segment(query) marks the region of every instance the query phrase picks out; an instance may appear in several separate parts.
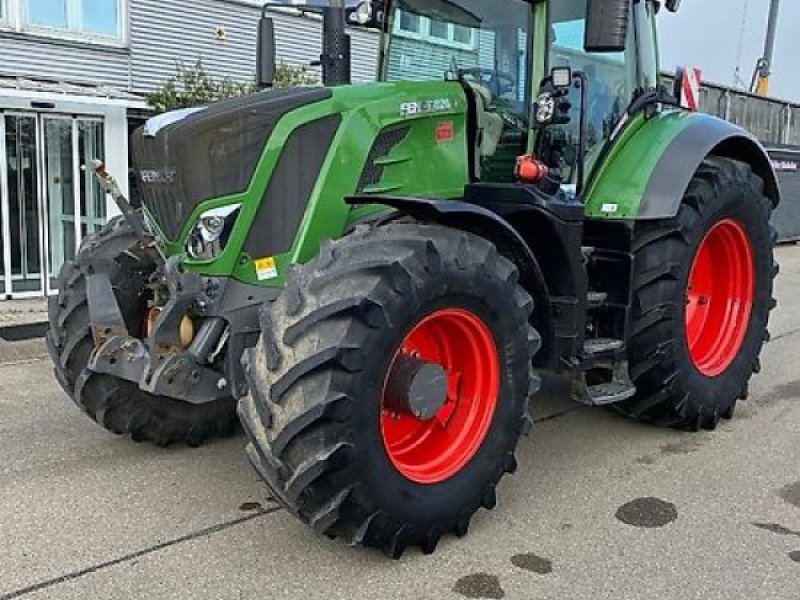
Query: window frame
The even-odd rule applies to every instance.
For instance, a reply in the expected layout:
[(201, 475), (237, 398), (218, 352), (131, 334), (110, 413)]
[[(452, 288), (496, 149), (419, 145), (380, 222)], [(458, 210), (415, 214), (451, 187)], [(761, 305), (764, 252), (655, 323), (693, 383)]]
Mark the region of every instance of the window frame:
[(17, 0), (0, 0), (0, 5), (3, 9), (2, 16), (0, 19), (0, 30), (16, 30), (18, 22), (16, 7)]
[(40, 25), (29, 22), (29, 0), (0, 0), (5, 6), (5, 18), (0, 20), (0, 29), (40, 38), (68, 41), (119, 48), (126, 48), (129, 44), (129, 24), (130, 0), (114, 0), (117, 4), (118, 13), (117, 18), (117, 32), (111, 35), (80, 30), (82, 15), (82, 0), (65, 0), (67, 27)]
[(428, 17), (414, 13), (408, 13), (415, 15), (419, 20), (419, 27), (416, 31), (407, 29), (401, 27), (402, 18), (395, 18), (393, 26), (393, 35), (410, 39), (418, 40), (433, 44), (469, 51), (475, 50), (477, 40), (476, 31), (470, 27), (465, 28), (470, 32), (470, 43), (459, 42), (455, 38), (455, 24), (439, 22), (447, 26), (447, 38), (436, 36), (431, 33), (431, 27), (433, 20)]

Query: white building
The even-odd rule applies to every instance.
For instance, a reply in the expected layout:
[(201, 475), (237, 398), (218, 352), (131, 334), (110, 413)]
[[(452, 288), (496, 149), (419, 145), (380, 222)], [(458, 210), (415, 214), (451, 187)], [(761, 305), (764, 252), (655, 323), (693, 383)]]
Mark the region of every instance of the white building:
[[(210, 74), (246, 81), (254, 78), (257, 22), (261, 2), (245, 0), (19, 0), (0, 0), (0, 298), (40, 296), (54, 292), (61, 264), (73, 254), (82, 237), (100, 227), (114, 210), (83, 166), (92, 158), (103, 158), (127, 192), (128, 132), (147, 113), (142, 94), (156, 89), (174, 73), (177, 61), (191, 66), (200, 58)], [(321, 30), (318, 18), (291, 10), (274, 12), (279, 57), (289, 64), (307, 64), (320, 56)], [(374, 79), (378, 37), (374, 31), (353, 31), (354, 81)]]

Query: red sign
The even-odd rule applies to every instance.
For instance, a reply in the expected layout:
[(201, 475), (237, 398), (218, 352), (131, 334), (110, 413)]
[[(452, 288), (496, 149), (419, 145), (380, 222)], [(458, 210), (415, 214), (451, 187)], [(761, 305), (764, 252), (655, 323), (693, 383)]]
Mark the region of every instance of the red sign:
[(683, 70), (683, 75), (681, 83), (681, 106), (691, 111), (695, 111), (699, 110), (700, 100), (700, 91), (702, 76), (701, 70), (696, 68), (687, 68)]
[(441, 143), (444, 142), (449, 142), (455, 139), (455, 127), (453, 121), (443, 121), (438, 124), (436, 131), (436, 141)]

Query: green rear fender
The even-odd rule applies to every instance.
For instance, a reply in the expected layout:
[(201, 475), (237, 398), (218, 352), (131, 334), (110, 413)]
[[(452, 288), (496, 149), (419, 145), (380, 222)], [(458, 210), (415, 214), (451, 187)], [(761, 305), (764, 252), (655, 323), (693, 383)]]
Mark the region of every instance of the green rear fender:
[(641, 115), (634, 118), (617, 141), (603, 164), (599, 166), (590, 182), (586, 196), (586, 216), (596, 218), (644, 220), (669, 218), (677, 214), (685, 192), (698, 167), (706, 157), (712, 155), (728, 157), (748, 163), (764, 181), (766, 193), (776, 206), (779, 200), (778, 182), (768, 155), (756, 138), (744, 130), (726, 121), (704, 114), (673, 110), (668, 110), (647, 119)]

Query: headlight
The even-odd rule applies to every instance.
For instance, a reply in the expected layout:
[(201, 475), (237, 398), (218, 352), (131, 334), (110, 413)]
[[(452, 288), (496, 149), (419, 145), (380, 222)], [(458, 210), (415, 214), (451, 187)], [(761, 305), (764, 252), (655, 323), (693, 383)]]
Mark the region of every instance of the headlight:
[(208, 210), (201, 214), (187, 242), (187, 251), (191, 258), (198, 260), (209, 260), (218, 257), (225, 248), (240, 210), (240, 205), (236, 204)]
[(544, 92), (538, 97), (536, 105), (536, 112), (535, 117), (538, 124), (545, 125), (551, 122), (555, 114), (555, 100), (552, 94), (548, 92)]

